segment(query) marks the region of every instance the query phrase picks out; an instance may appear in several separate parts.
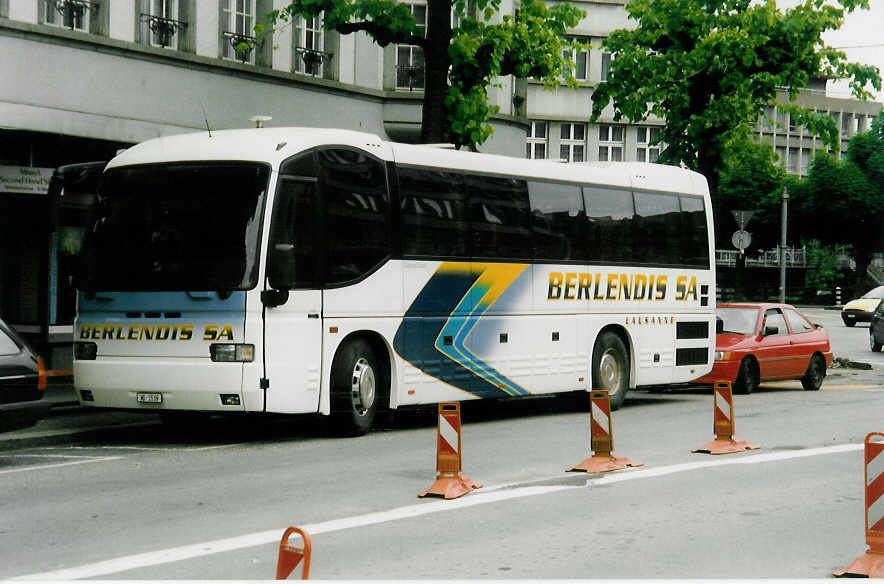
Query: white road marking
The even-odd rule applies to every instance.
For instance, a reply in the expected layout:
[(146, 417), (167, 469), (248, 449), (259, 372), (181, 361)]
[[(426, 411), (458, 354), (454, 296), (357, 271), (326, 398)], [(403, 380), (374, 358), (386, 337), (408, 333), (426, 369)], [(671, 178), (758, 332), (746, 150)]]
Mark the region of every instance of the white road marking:
[[(312, 536), (447, 511), (451, 511), (484, 504), (620, 482), (658, 477), (683, 472), (722, 466), (766, 463), (822, 455), (858, 451), (863, 450), (863, 444), (847, 444), (820, 448), (738, 456), (733, 458), (723, 458), (638, 470), (623, 470), (598, 478), (589, 478), (583, 486), (519, 486), (515, 484), (500, 485), (472, 493), (469, 497), (447, 501), (426, 502), (394, 509), (299, 526)], [(277, 542), (281, 539), (284, 527), (277, 529), (121, 557), (76, 567), (16, 577), (11, 580), (71, 580), (99, 577), (131, 570)], [(544, 480), (562, 479), (561, 474)]]
[(5, 474), (30, 471), (42, 470), (54, 468), (84, 464), (109, 461), (119, 459), (122, 457), (109, 457), (91, 458), (82, 460), (52, 464), (22, 467), (3, 470), (0, 470), (0, 475)]

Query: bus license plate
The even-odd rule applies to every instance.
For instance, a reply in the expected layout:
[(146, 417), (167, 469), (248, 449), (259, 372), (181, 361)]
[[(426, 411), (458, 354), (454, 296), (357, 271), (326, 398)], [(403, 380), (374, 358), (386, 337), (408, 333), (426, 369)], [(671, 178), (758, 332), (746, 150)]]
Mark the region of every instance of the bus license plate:
[(163, 399), (162, 393), (137, 393), (137, 403), (162, 403)]

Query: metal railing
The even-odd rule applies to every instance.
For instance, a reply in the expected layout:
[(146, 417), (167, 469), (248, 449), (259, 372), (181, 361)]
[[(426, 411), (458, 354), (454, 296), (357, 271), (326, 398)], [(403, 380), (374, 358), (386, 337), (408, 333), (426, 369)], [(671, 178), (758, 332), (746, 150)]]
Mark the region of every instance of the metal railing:
[[(779, 248), (775, 248), (771, 250), (760, 250), (753, 255), (746, 254), (745, 261), (746, 267), (779, 267)], [(784, 259), (787, 267), (794, 268), (803, 268), (807, 267), (807, 254), (805, 248), (790, 248), (784, 248)], [(720, 266), (731, 267), (736, 266), (737, 260), (740, 252), (736, 250), (716, 250), (716, 265)]]

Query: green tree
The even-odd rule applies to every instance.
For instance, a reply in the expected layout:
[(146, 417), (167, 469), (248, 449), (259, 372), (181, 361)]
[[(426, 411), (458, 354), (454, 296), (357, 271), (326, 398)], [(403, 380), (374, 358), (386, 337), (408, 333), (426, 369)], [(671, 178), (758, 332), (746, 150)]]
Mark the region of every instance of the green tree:
[[(863, 289), (868, 266), (873, 252), (881, 249), (882, 225), (884, 221), (884, 190), (881, 183), (874, 183), (863, 169), (864, 162), (853, 160), (849, 149), (848, 160), (840, 161), (829, 153), (818, 152), (811, 164), (804, 188), (793, 194), (793, 198), (800, 214), (798, 220), (801, 233), (810, 234), (824, 243), (833, 244), (845, 243), (851, 245), (856, 266), (854, 293)], [(876, 173), (884, 172), (884, 158), (877, 153), (867, 159)]]
[[(726, 145), (738, 131), (756, 121), (766, 106), (775, 103), (778, 88), (788, 87), (791, 101), (813, 77), (848, 79), (854, 95), (864, 99), (870, 96), (868, 85), (881, 90), (880, 72), (876, 67), (847, 62), (845, 53), (824, 45), (821, 34), (840, 27), (845, 13), (869, 8), (869, 0), (802, 0), (798, 6), (782, 11), (775, 0), (630, 0), (625, 9), (638, 26), (632, 30), (616, 30), (602, 43), (604, 48), (615, 55), (607, 79), (594, 90), (592, 120), (597, 120), (607, 106), (613, 102), (615, 121), (623, 117), (637, 122), (652, 114), (666, 120), (659, 140), (667, 146), (659, 160), (672, 164), (681, 163), (706, 175), (716, 208), (719, 180)], [(786, 106), (795, 122), (812, 130), (833, 146), (838, 140), (838, 130), (829, 117), (797, 107), (792, 101)]]
[[(314, 17), (322, 13), (324, 28), (346, 34), (365, 32), (381, 47), (394, 43), (416, 45), (423, 49), (425, 65), (425, 85), (422, 114), (422, 142), (452, 142), (457, 146), (474, 148), (486, 140), (493, 131), (488, 121), (500, 108), (488, 104), (487, 88), (494, 78), (509, 75), (541, 79), (551, 87), (563, 83), (576, 86), (572, 73), (572, 61), (562, 53), (576, 45), (565, 38), (566, 30), (576, 26), (585, 13), (568, 3), (559, 3), (549, 7), (539, 0), (523, 0), (516, 16), (504, 15), (497, 24), (490, 22), (500, 8), (500, 0), (430, 0), (427, 4), (427, 23), (425, 36), (418, 27), (408, 5), (391, 0), (292, 0), (285, 8), (269, 13), (266, 24), (256, 27), (260, 39), (272, 33), (273, 29), (291, 21), (296, 16)], [(452, 13), (459, 26), (452, 26)]]
[(726, 219), (732, 210), (749, 210), (754, 212), (751, 226), (746, 229), (752, 233), (753, 247), (758, 248), (770, 247), (779, 243), (779, 230), (781, 197), (786, 175), (785, 171), (777, 163), (775, 154), (769, 145), (756, 143), (745, 133), (739, 133), (725, 145), (722, 169), (720, 175), (719, 193), (721, 221), (721, 232), (716, 236), (726, 241), (730, 239), (730, 231), (737, 226)]

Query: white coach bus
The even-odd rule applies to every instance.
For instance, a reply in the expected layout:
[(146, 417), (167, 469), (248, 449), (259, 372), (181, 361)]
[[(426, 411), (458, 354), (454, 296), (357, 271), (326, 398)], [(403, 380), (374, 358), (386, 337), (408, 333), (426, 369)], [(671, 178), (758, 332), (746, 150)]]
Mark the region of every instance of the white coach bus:
[(715, 272), (712, 221), (707, 183), (697, 172), (645, 163), (561, 164), (393, 143), (365, 133), (329, 129), (263, 128), (198, 133), (154, 139), (128, 149), (110, 162), (102, 174), (94, 225), (85, 238), (75, 329), (75, 386), (81, 405), (150, 411), (308, 413), (327, 414), (341, 433), (365, 434), (379, 409), (448, 401), (530, 395), (607, 388), (616, 408), (631, 387), (688, 382), (711, 371), (714, 347)]

